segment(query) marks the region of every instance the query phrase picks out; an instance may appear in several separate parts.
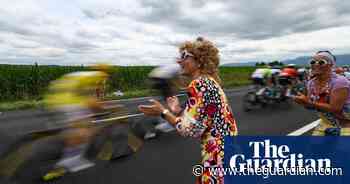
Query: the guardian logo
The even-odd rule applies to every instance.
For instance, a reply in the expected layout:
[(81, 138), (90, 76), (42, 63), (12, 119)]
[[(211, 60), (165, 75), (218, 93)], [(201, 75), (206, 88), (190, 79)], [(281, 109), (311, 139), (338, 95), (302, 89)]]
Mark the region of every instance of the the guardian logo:
[(332, 167), (330, 158), (315, 159), (309, 158), (304, 158), (304, 155), (301, 153), (291, 153), (290, 148), (286, 145), (279, 145), (281, 146), (271, 144), (270, 140), (265, 140), (258, 142), (249, 142), (249, 147), (252, 148), (253, 155), (249, 158), (242, 154), (236, 154), (231, 157), (230, 162), (230, 167), (233, 169), (237, 169), (243, 171), (248, 169), (269, 168), (301, 168), (312, 169), (316, 171), (319, 170)]

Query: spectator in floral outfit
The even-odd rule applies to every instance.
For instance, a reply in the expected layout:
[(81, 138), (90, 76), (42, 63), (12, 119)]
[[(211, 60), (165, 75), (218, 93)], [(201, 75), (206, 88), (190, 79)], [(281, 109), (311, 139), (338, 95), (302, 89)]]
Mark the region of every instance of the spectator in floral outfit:
[(140, 105), (139, 110), (147, 115), (154, 116), (161, 116), (176, 128), (180, 135), (200, 138), (201, 142), (202, 156), (202, 163), (205, 169), (202, 175), (196, 178), (196, 183), (205, 184), (209, 184), (213, 183), (220, 184), (224, 183), (224, 177), (221, 175), (211, 175), (208, 168), (222, 168), (224, 157), (224, 136), (237, 136), (237, 126), (230, 107), (229, 102), (223, 90), (220, 85), (219, 70), (219, 50), (213, 43), (200, 37), (196, 41), (183, 43), (179, 48), (180, 56), (177, 60), (182, 69), (182, 74), (191, 78), (192, 80), (187, 88), (188, 97), (185, 108), (181, 108), (178, 98), (176, 96), (167, 98), (167, 105), (169, 109), (165, 108), (161, 103), (155, 100), (151, 100), (152, 105)]

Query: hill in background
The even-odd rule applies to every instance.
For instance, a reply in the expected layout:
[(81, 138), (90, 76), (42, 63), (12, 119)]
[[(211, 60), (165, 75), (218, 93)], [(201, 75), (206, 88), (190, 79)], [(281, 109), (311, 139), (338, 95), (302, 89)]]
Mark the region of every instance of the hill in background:
[[(310, 57), (307, 57), (304, 56), (300, 57), (296, 57), (298, 58), (282, 61), (286, 64), (291, 64), (304, 65), (308, 65), (308, 63), (310, 59)], [(336, 55), (337, 63), (337, 65), (341, 66), (342, 65), (349, 65), (350, 63), (350, 54), (345, 54), (343, 55)]]

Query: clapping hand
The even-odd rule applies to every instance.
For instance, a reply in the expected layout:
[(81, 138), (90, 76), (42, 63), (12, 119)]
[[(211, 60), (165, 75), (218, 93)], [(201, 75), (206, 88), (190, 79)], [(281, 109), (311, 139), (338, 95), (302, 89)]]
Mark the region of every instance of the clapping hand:
[(164, 107), (159, 101), (152, 99), (148, 101), (152, 103), (151, 105), (140, 105), (139, 104), (138, 109), (146, 115), (151, 116), (160, 116), (162, 112), (163, 112), (165, 108)]
[(178, 97), (174, 96), (170, 97), (169, 96), (166, 100), (168, 106), (170, 110), (171, 111), (176, 114), (179, 114), (181, 111), (181, 107)]
[(299, 93), (295, 96), (293, 98), (295, 102), (306, 107), (311, 107), (312, 105), (312, 104), (308, 98), (307, 96), (302, 93), (298, 92)]

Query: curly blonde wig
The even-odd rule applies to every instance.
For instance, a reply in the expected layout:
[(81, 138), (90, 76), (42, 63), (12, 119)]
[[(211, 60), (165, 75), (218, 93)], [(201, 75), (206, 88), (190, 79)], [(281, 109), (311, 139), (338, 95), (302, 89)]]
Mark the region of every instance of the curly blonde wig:
[(179, 50), (180, 52), (184, 50), (188, 51), (189, 52), (194, 55), (194, 59), (195, 61), (199, 66), (199, 67), (201, 74), (210, 76), (219, 83), (221, 83), (221, 81), (219, 75), (219, 64), (220, 60), (219, 55), (219, 51), (217, 47), (211, 42), (202, 38), (203, 37), (198, 37), (196, 41), (192, 42), (191, 41), (187, 41), (180, 46)]

